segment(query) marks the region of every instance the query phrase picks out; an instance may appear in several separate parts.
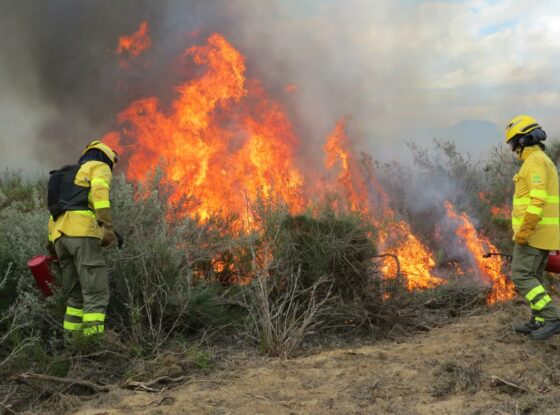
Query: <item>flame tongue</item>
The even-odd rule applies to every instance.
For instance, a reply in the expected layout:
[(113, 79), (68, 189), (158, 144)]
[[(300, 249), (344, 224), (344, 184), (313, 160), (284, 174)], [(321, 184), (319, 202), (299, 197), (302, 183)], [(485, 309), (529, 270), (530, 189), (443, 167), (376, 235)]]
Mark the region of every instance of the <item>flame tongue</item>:
[[(380, 245), (384, 251), (395, 255), (399, 258), (400, 270), (406, 281), (408, 290), (432, 288), (446, 281), (432, 275), (432, 271), (435, 266), (433, 256), (429, 249), (415, 236), (406, 222), (397, 220), (395, 212), (388, 207), (388, 196), (375, 177), (370, 163), (365, 163), (365, 174), (360, 170), (351, 149), (350, 141), (345, 133), (345, 123), (343, 119), (338, 123), (325, 146), (325, 151), (327, 155), (325, 163), (327, 168), (332, 168), (339, 160), (340, 170), (337, 179), (349, 202), (351, 210), (370, 214), (375, 211), (382, 212), (383, 220), (372, 218), (373, 222), (379, 230)], [(388, 259), (383, 264), (382, 271), (385, 277), (390, 278), (397, 276), (396, 264), (393, 259)], [(374, 203), (368, 196), (368, 187), (377, 194), (378, 203)]]
[(345, 132), (345, 120), (343, 119), (337, 123), (333, 132), (329, 137), (324, 147), (326, 155), (325, 164), (328, 169), (332, 169), (338, 161), (340, 164), (340, 171), (336, 179), (349, 202), (351, 211), (359, 211), (363, 213), (368, 212), (368, 205), (366, 183), (361, 173), (358, 168), (358, 164), (350, 150), (350, 141)]
[(124, 56), (123, 57), (120, 62), (122, 67), (127, 68), (130, 64), (132, 60), (136, 58), (150, 48), (151, 44), (151, 40), (148, 34), (148, 23), (145, 21), (140, 24), (139, 29), (134, 33), (130, 35), (126, 35), (119, 37), (118, 46), (115, 52), (118, 55)]
[(479, 192), (478, 196), (480, 200), (489, 205), (491, 213), (494, 218), (501, 219), (506, 219), (511, 217), (511, 207), (506, 205), (502, 206), (494, 206), (490, 201), (487, 194), (484, 192)]
[(458, 237), (463, 241), (469, 252), (474, 264), (477, 273), (484, 279), (486, 283), (492, 286), (492, 291), (487, 299), (489, 304), (510, 299), (514, 297), (515, 291), (513, 284), (501, 273), (502, 262), (499, 257), (491, 257), (487, 259), (483, 258), (484, 253), (488, 251), (496, 251), (496, 249), (489, 240), (479, 235), (468, 217), (465, 213), (457, 214), (452, 204), (446, 200), (445, 205), (448, 216), (455, 221), (457, 226), (455, 232)]

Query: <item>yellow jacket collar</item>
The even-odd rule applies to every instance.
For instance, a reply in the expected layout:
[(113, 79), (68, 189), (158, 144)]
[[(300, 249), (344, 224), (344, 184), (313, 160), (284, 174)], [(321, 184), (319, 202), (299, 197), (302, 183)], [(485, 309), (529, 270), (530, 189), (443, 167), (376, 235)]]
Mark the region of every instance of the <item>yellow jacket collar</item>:
[(519, 158), (520, 158), (520, 160), (524, 161), (532, 154), (537, 151), (542, 151), (539, 145), (532, 145), (534, 146), (525, 147), (522, 152)]

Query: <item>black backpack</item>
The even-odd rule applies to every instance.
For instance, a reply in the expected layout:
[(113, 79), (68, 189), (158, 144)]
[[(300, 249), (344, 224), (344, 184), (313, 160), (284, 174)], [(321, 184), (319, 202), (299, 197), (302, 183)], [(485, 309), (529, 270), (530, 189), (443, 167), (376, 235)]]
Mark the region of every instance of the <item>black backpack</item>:
[(48, 208), (55, 222), (58, 217), (67, 211), (78, 210), (89, 210), (88, 195), (90, 187), (85, 187), (74, 184), (74, 180), (78, 171), (82, 165), (78, 164), (65, 166), (58, 170), (49, 171), (50, 176), (48, 183)]

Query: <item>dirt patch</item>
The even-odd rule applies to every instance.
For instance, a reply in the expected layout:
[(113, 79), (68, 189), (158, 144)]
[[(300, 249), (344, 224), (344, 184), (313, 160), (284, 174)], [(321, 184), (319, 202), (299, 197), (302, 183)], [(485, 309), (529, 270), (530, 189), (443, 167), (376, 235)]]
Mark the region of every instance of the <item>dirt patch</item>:
[(204, 379), (193, 379), (185, 384), (159, 394), (119, 391), (97, 396), (74, 412), (89, 415), (132, 413), (139, 414), (362, 414), (544, 414), (557, 414), (560, 401), (560, 362), (557, 357), (560, 349), (560, 335), (545, 342), (535, 342), (512, 332), (511, 322), (528, 318), (526, 305), (513, 302), (495, 308), (488, 313), (463, 319), (455, 323), (412, 336), (401, 341), (388, 341), (356, 347), (333, 350), (288, 360), (229, 358), (227, 366)]

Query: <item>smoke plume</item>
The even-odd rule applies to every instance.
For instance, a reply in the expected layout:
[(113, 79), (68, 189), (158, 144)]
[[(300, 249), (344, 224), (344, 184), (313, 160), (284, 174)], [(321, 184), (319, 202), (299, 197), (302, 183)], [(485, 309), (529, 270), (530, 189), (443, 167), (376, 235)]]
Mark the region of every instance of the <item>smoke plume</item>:
[[(559, 61), (548, 57), (556, 41), (553, 18), (560, 7), (554, 3), (530, 6), (525, 1), (513, 7), (506, 2), (470, 0), (465, 2), (364, 0), (332, 1), (302, 0), (273, 1), (269, 0), (150, 0), (86, 1), (0, 0), (0, 165), (53, 167), (75, 158), (85, 143), (113, 129), (116, 115), (134, 99), (151, 95), (170, 101), (174, 83), (191, 75), (177, 63), (182, 51), (195, 44), (201, 44), (214, 32), (222, 33), (247, 59), (248, 78), (261, 79), (267, 92), (285, 105), (305, 148), (317, 148), (341, 117), (347, 116), (349, 135), (376, 158), (403, 153), (402, 139), (415, 139), (414, 131), (422, 130), (428, 143), (434, 127), (442, 131), (462, 120), (486, 120), (501, 126), (515, 113), (529, 112), (540, 119), (550, 136), (557, 130), (556, 95), (552, 88)], [(152, 48), (124, 71), (115, 52), (119, 36), (135, 32), (143, 21), (148, 22)], [(526, 21), (539, 22), (533, 25), (519, 25), (518, 14)], [(469, 136), (469, 149), (481, 137)], [(500, 139), (495, 130), (489, 129), (496, 145)], [(309, 151), (312, 158), (318, 151)]]
[[(116, 114), (134, 99), (152, 95), (170, 99), (173, 82), (188, 75), (177, 69), (177, 58), (185, 48), (204, 41), (213, 32), (223, 33), (247, 58), (248, 78), (259, 78), (271, 94), (286, 105), (297, 131), (305, 145), (320, 146), (341, 116), (349, 116), (355, 137), (364, 137), (372, 131), (372, 119), (387, 118), (388, 109), (382, 104), (387, 90), (380, 86), (392, 81), (385, 64), (372, 66), (368, 51), (359, 49), (364, 40), (354, 38), (353, 33), (363, 33), (364, 20), (358, 11), (367, 9), (363, 1), (354, 2), (356, 7), (349, 10), (328, 2), (281, 2), (250, 0), (182, 1), (165, 0), (156, 2), (144, 0), (78, 2), (67, 0), (52, 2), (25, 0), (15, 2), (2, 0), (0, 19), (0, 86), (3, 92), (0, 104), (3, 121), (0, 129), (1, 163), (26, 169), (36, 166), (50, 168), (74, 160), (85, 143), (104, 134), (114, 126)], [(115, 52), (119, 36), (135, 32), (142, 21), (148, 21), (152, 47), (136, 64), (124, 71)], [(387, 129), (377, 124), (374, 138), (381, 140)], [(372, 82), (379, 83), (376, 97), (368, 93)], [(391, 6), (381, 5), (378, 13), (391, 14)]]

